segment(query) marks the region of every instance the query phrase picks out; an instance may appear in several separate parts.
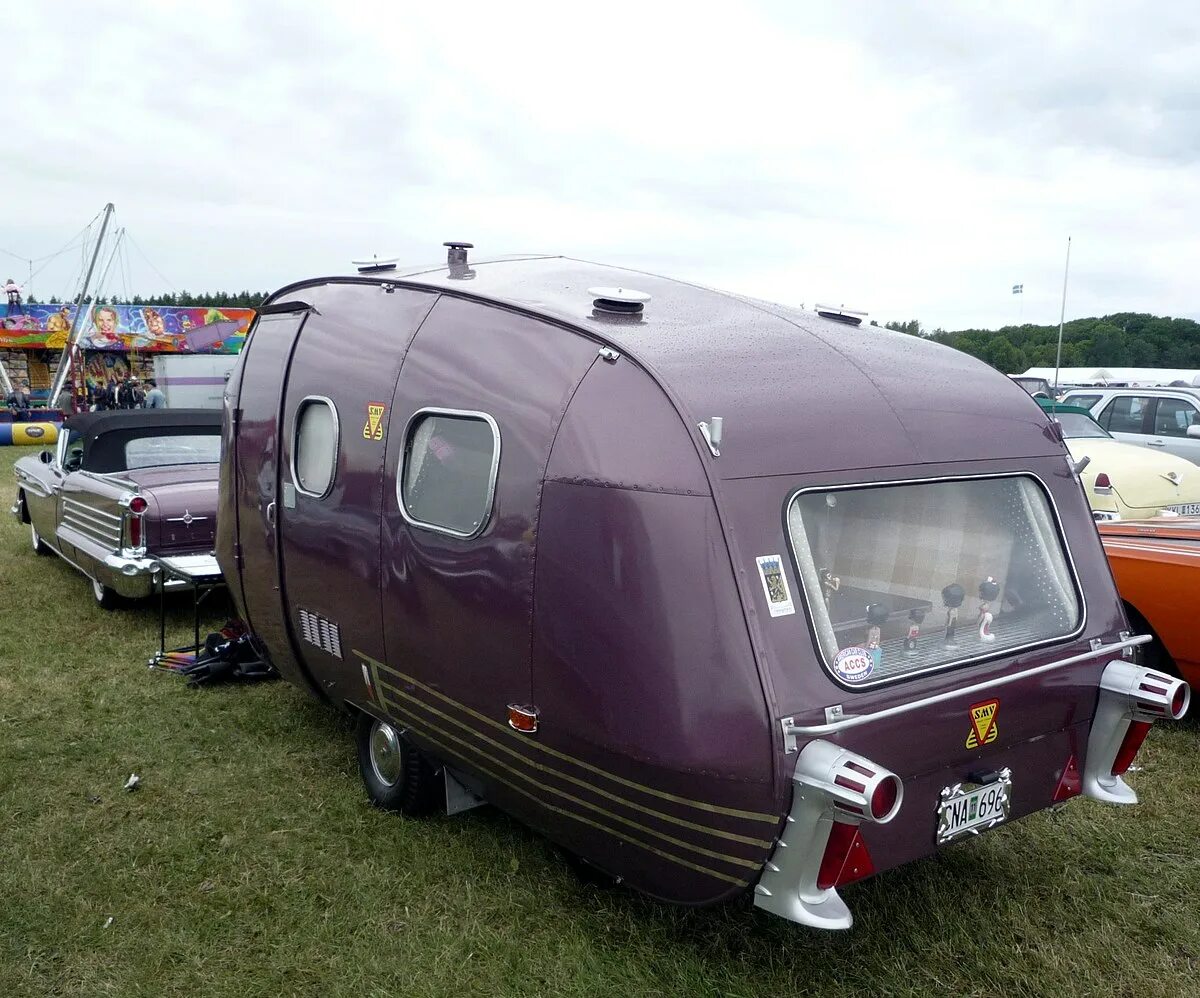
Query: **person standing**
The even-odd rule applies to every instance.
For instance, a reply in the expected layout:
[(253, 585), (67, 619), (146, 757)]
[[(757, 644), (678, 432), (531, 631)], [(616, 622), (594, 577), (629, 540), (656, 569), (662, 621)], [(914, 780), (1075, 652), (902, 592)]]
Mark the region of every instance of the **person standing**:
[(167, 407), (167, 402), (164, 392), (159, 388), (153, 379), (148, 379), (146, 383), (148, 390), (145, 397), (145, 407), (149, 409), (158, 409)]
[(16, 283), (12, 277), (9, 277), (5, 285), (5, 290), (7, 298), (7, 308), (6, 317), (15, 313), (26, 314), (21, 299), (21, 286)]

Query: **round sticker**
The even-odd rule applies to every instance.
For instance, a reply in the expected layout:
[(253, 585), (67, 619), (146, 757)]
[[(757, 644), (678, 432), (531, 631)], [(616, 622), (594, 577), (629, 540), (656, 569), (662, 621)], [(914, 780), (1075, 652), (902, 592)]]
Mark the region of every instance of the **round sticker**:
[(866, 648), (854, 646), (840, 650), (835, 657), (834, 671), (840, 678), (849, 683), (862, 682), (870, 676), (874, 667), (874, 661), (870, 651)]
[(31, 438), (39, 438), (44, 435), (44, 428), (39, 426), (34, 426), (33, 425), (25, 427), (25, 435)]

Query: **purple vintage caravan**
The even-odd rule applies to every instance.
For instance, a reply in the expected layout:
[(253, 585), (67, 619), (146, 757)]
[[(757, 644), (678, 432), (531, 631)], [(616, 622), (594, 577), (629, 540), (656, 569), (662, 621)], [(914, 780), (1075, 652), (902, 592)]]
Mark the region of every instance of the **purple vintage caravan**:
[(966, 354), (869, 326), (842, 309), (799, 311), (654, 276), (551, 256), (467, 264), (467, 244), (451, 244), (447, 266), (405, 271), (385, 266), (289, 285), (262, 308), (227, 392), (217, 554), (240, 609), (269, 658), (289, 680), (358, 717), (359, 764), (372, 801), (415, 815), (444, 791), (452, 809), (470, 792), (515, 815), (588, 862), (663, 900), (703, 905), (751, 890), (758, 906), (812, 927), (847, 928), (852, 920), (837, 888), (1079, 794), (1122, 804), (1137, 800), (1124, 775), (1150, 722), (1186, 711), (1188, 686), (1142, 667), (1083, 494), (1056, 428), (1019, 386)]

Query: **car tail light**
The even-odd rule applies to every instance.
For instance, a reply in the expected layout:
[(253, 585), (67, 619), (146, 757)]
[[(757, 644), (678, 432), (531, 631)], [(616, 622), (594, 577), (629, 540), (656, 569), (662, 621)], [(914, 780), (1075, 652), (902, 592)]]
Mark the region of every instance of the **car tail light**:
[(535, 707), (510, 704), (507, 708), (508, 722), (511, 728), (522, 733), (536, 733), (538, 729), (538, 712)]
[(1136, 804), (1137, 796), (1122, 779), (1132, 763), (1153, 722), (1159, 719), (1178, 720), (1185, 714), (1190, 703), (1190, 687), (1181, 680), (1131, 662), (1115, 660), (1108, 663), (1101, 677), (1099, 699), (1089, 738), (1083, 785), (1084, 793), (1096, 799), (1113, 803)]
[(129, 500), (128, 507), (132, 513), (139, 516), (145, 513), (148, 507), (148, 502), (143, 496), (135, 495)]
[(755, 905), (808, 926), (830, 929), (849, 928), (853, 917), (835, 889), (876, 872), (861, 832), (862, 823), (886, 824), (895, 817), (903, 803), (903, 783), (895, 774), (861, 756), (821, 739), (809, 742), (799, 754), (793, 774), (793, 800), (784, 830), (755, 890)]
[(1110, 478), (1106, 473), (1101, 472), (1096, 475), (1094, 483), (1094, 487), (1097, 492), (1103, 491), (1106, 492), (1111, 492), (1112, 488), (1112, 484)]
[(142, 546), (142, 521), (140, 515), (133, 515), (128, 518), (128, 530), (129, 546), (133, 548), (137, 548)]
[(859, 826), (835, 821), (832, 826), (829, 837), (817, 876), (817, 887), (822, 890), (834, 888), (868, 877), (875, 872), (874, 865), (860, 832)]
[(1151, 722), (1145, 721), (1133, 721), (1128, 726), (1111, 768), (1111, 775), (1116, 776), (1122, 776), (1127, 772), (1151, 727)]

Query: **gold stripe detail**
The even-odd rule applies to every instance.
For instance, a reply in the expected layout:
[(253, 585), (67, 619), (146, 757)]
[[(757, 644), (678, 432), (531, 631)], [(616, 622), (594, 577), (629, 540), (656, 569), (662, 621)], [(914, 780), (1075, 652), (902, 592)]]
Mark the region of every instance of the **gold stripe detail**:
[(703, 833), (764, 849), (772, 848), (773, 841), (761, 840), (699, 824), (637, 804), (597, 787), (593, 784), (530, 759), (522, 753), (492, 739), (467, 723), (444, 713), (380, 679), (376, 673), (375, 681), (377, 685), (452, 724), (536, 770), (567, 781), (614, 802), (650, 815), (665, 821)]
[(629, 788), (678, 804), (726, 816), (777, 824), (780, 816), (731, 808), (681, 797), (631, 781), (520, 735), (507, 726), (478, 712), (414, 678), (354, 649), (352, 653), (379, 669), (384, 669), (463, 712), (519, 741), (522, 746), (532, 746), (550, 755)]
[(458, 751), (448, 746), (435, 736), (421, 732), (422, 737), (435, 745), (444, 752), (461, 760), (465, 766), (473, 766), (515, 792), (530, 799), (539, 806), (594, 828), (645, 850), (671, 862), (737, 886), (744, 886), (750, 881), (746, 878), (740, 878), (696, 864), (659, 849), (627, 833), (568, 810), (549, 803), (510, 781), (484, 764), (471, 762)]
[(720, 861), (757, 870), (761, 864), (753, 860), (730, 856), (707, 849), (657, 830), (615, 813), (560, 789), (541, 783), (534, 777), (486, 755), (480, 748), (432, 723), (417, 716), (401, 705), (389, 700), (386, 704), (404, 720), (416, 726), (418, 730), (423, 726), (427, 727), (471, 752), (484, 758), (500, 769), (538, 788), (579, 805), (618, 822), (677, 846)]

